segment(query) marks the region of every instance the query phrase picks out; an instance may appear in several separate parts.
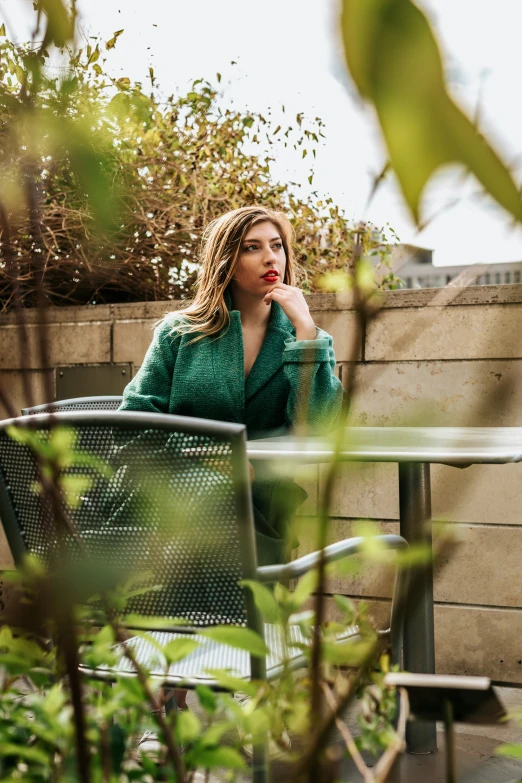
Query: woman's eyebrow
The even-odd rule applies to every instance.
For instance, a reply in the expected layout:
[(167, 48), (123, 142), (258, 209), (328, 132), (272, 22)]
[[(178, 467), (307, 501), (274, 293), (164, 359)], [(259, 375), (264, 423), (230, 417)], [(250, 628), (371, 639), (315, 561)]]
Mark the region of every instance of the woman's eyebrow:
[[(249, 238), (245, 239), (243, 244), (246, 245), (252, 243), (260, 243), (262, 240), (255, 238)], [(278, 235), (273, 237), (268, 241), (270, 242), (277, 241), (275, 240), (280, 240), (282, 238)]]

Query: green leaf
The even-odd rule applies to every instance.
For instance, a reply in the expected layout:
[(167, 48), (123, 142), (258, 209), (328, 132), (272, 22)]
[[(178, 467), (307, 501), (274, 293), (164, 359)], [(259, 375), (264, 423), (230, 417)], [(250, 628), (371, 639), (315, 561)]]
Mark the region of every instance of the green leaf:
[(251, 590), (256, 606), (265, 620), (269, 623), (281, 623), (281, 614), (273, 593), (271, 590), (264, 585), (254, 580), (244, 580), (239, 583)]
[(406, 202), (416, 222), (420, 222), (420, 201), (428, 180), (442, 166), (454, 163), (461, 164), (475, 176), (489, 194), (518, 221), (522, 221), (522, 200), (511, 174), (498, 155), (448, 94), (444, 78), (443, 64), (436, 39), (424, 14), (411, 0), (343, 0), (342, 29), (347, 66), (360, 94), (374, 104), (388, 150), (390, 163), (396, 174)]
[(317, 587), (318, 575), (316, 570), (310, 571), (300, 578), (293, 592), (293, 601), (297, 607), (301, 607), (315, 591)]
[(1, 26), (0, 24), (0, 36), (5, 37), (6, 35), (6, 30), (5, 25), (3, 22)]
[(18, 759), (22, 759), (39, 764), (46, 765), (46, 766), (50, 765), (51, 758), (44, 752), (37, 748), (27, 746), (21, 743), (0, 743), (0, 757), (12, 756)]
[(136, 629), (153, 630), (171, 630), (176, 627), (181, 627), (190, 623), (186, 618), (170, 618), (150, 617), (132, 613), (124, 616), (123, 621), (125, 626), (132, 630)]
[(88, 65), (90, 65), (96, 63), (100, 56), (100, 51), (98, 46), (97, 45), (95, 49), (92, 53), (88, 59)]
[(119, 37), (124, 31), (124, 29), (121, 29), (121, 30), (114, 32), (113, 37), (107, 41), (105, 45), (107, 50), (113, 49), (115, 47), (117, 40)]
[(242, 678), (236, 677), (223, 670), (208, 669), (207, 671), (209, 675), (213, 677), (218, 684), (225, 689), (232, 692), (244, 693), (252, 697), (256, 695), (258, 689), (256, 684), (248, 680), (243, 680)]
[(73, 18), (68, 12), (62, 0), (36, 0), (35, 6), (43, 11), (47, 16), (47, 28), (44, 35), (44, 44), (50, 43), (54, 43), (58, 48), (62, 48), (74, 35), (74, 22)]
[(91, 488), (93, 481), (92, 477), (79, 475), (60, 475), (60, 485), (63, 492), (67, 505), (71, 508), (75, 509), (79, 507), (82, 502), (82, 495)]
[(518, 744), (505, 744), (496, 748), (495, 751), (496, 755), (506, 756), (514, 758), (518, 758), (522, 759), (522, 745)]
[(214, 746), (219, 744), (222, 737), (229, 730), (234, 728), (238, 725), (232, 721), (223, 721), (223, 720), (218, 723), (211, 725), (200, 738), (202, 745), (207, 746)]
[(111, 761), (113, 773), (118, 774), (120, 773), (125, 753), (125, 733), (119, 724), (114, 721), (111, 721), (109, 726), (110, 748)]
[(192, 638), (179, 638), (181, 639), (176, 639), (168, 643), (163, 649), (163, 653), (168, 661), (170, 663), (174, 663), (184, 658), (194, 651), (201, 643)]
[(198, 718), (192, 710), (185, 710), (178, 712), (176, 722), (176, 732), (181, 744), (186, 745), (195, 741), (198, 737), (201, 730), (201, 724)]
[(358, 639), (339, 643), (333, 642), (325, 642), (322, 649), (323, 659), (327, 662), (337, 665), (341, 665), (353, 667), (359, 667), (365, 663), (375, 647), (375, 639), (362, 640)]
[(336, 604), (339, 609), (345, 616), (350, 624), (353, 622), (356, 615), (356, 608), (354, 602), (346, 596), (336, 594), (333, 596)]
[(197, 695), (201, 706), (207, 713), (212, 714), (217, 710), (217, 700), (216, 695), (212, 689), (207, 686), (199, 685), (195, 689)]
[(92, 143), (89, 129), (85, 126), (79, 126), (70, 122), (67, 128), (69, 135), (67, 146), (72, 168), (88, 200), (88, 204), (98, 224), (102, 227), (107, 227), (111, 225), (114, 218), (113, 200), (110, 181), (105, 165), (105, 156)]
[(98, 632), (94, 638), (93, 643), (101, 645), (111, 645), (115, 643), (115, 637), (113, 628), (109, 625), (106, 625)]
[(197, 758), (197, 765), (207, 769), (212, 769), (219, 767), (229, 769), (242, 770), (246, 768), (246, 763), (238, 751), (230, 747), (223, 746), (216, 748), (207, 748), (198, 751)]
[(223, 644), (245, 651), (256, 657), (265, 657), (269, 651), (262, 637), (257, 633), (250, 629), (236, 626), (216, 626), (202, 631), (201, 635)]

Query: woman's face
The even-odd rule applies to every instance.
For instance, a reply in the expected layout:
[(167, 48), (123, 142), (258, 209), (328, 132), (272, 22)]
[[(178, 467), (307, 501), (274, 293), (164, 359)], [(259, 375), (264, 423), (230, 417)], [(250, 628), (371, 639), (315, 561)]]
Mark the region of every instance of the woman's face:
[(243, 240), (239, 258), (232, 280), (233, 289), (255, 296), (263, 297), (275, 284), (284, 280), (286, 264), (286, 256), (281, 236), (277, 227), (269, 221), (265, 221), (256, 224), (249, 229)]

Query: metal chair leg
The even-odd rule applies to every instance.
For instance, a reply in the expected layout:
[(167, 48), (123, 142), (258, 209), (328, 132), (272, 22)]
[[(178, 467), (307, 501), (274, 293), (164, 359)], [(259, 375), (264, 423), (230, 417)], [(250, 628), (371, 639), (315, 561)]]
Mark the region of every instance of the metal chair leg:
[(255, 744), (253, 748), (252, 783), (269, 783), (269, 770), (268, 747), (268, 743), (266, 739), (265, 742), (261, 744)]

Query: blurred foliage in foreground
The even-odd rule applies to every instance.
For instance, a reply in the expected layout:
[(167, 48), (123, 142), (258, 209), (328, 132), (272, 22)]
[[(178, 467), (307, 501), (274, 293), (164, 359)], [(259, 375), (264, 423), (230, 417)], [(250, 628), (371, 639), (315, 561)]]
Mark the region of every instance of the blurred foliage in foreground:
[(511, 173), (490, 143), (451, 97), (444, 76), (444, 66), (436, 38), (428, 20), (418, 6), (410, 0), (343, 0), (341, 24), (347, 67), (361, 96), (373, 104), (389, 156), (389, 167), (396, 175), (405, 201), (417, 225), (422, 224), (421, 203), (423, 192), (432, 175), (442, 166), (455, 163), (463, 166), (466, 172), (473, 174), (485, 192), (498, 202), (517, 222), (522, 222), (522, 201), (520, 191)]
[[(44, 270), (43, 284), (50, 302), (55, 305), (160, 300), (186, 297), (195, 279), (200, 232), (210, 220), (231, 209), (256, 203), (288, 213), (295, 229), (300, 283), (305, 291), (330, 290), (321, 277), (326, 272), (349, 271), (354, 255), (354, 242), (362, 240), (364, 251), (376, 257), (381, 288), (397, 287), (397, 281), (386, 266), (388, 251), (386, 234), (368, 225), (361, 229), (350, 223), (330, 198), (301, 194), (296, 183), (276, 183), (270, 169), (274, 157), (267, 151), (279, 144), (294, 147), (302, 157), (314, 157), (324, 129), (319, 118), (309, 124), (301, 114), (286, 128), (276, 126), (260, 114), (223, 108), (217, 87), (199, 78), (186, 95), (163, 96), (151, 68), (149, 90), (127, 78), (112, 79), (101, 67), (104, 49), (115, 47), (116, 38), (73, 54), (63, 49), (63, 76), (50, 76), (45, 49), (37, 53), (0, 38), (0, 191), (11, 222), (11, 243), (18, 266), (24, 306), (35, 305), (37, 269)], [(0, 302), (4, 310), (12, 305), (12, 288), (9, 271), (0, 260)], [(29, 200), (38, 211), (36, 231), (24, 208), (28, 198), (23, 184), (30, 179), (38, 190)]]

